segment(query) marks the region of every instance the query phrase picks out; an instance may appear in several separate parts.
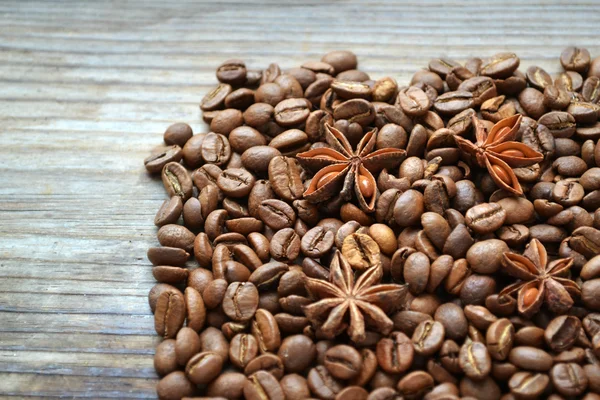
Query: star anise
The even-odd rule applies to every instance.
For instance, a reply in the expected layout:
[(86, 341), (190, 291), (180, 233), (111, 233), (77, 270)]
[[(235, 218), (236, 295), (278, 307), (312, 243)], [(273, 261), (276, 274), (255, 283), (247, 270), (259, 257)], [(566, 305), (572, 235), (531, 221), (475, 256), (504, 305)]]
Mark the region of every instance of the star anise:
[(377, 128), (365, 134), (354, 151), (344, 134), (326, 123), (325, 138), (331, 148), (321, 147), (297, 154), (297, 158), (301, 164), (316, 173), (304, 194), (304, 198), (313, 203), (318, 203), (326, 201), (339, 194), (343, 200), (347, 201), (351, 200), (353, 188), (360, 207), (366, 212), (374, 211), (377, 194), (377, 182), (372, 173), (377, 172), (384, 168), (393, 168), (399, 165), (406, 155), (404, 150), (393, 148), (385, 148), (373, 151), (377, 141)]
[(461, 150), (475, 160), (480, 167), (486, 168), (494, 181), (499, 187), (517, 195), (523, 195), (521, 186), (512, 168), (527, 167), (543, 160), (543, 155), (523, 143), (514, 141), (520, 127), (522, 116), (518, 114), (499, 121), (487, 132), (474, 115), (472, 118), (475, 129), (476, 144), (457, 135), (454, 139)]
[(547, 252), (542, 243), (536, 239), (532, 239), (522, 255), (507, 252), (503, 253), (503, 265), (509, 274), (521, 280), (504, 288), (499, 294), (500, 298), (518, 292), (518, 311), (526, 317), (530, 317), (540, 309), (541, 305), (545, 302), (550, 310), (558, 314), (565, 314), (574, 304), (573, 297), (578, 297), (581, 293), (580, 287), (572, 280), (564, 277), (573, 264), (573, 259), (569, 257), (548, 262)]
[(332, 338), (346, 330), (349, 336), (354, 342), (359, 343), (366, 338), (366, 324), (375, 330), (385, 335), (389, 334), (393, 328), (393, 322), (386, 314), (399, 306), (406, 293), (406, 285), (390, 284), (379, 284), (384, 272), (380, 263), (368, 269), (355, 281), (354, 273), (349, 263), (340, 252), (336, 251), (330, 266), (330, 274), (329, 281), (318, 279), (307, 278), (305, 284), (312, 296), (321, 300), (303, 307), (306, 317), (326, 336)]

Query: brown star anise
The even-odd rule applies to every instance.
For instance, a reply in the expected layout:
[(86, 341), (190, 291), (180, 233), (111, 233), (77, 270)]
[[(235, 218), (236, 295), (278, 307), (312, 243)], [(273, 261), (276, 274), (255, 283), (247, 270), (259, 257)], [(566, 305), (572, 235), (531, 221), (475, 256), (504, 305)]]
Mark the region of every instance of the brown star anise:
[(532, 239), (522, 255), (507, 252), (503, 253), (503, 265), (509, 274), (521, 280), (504, 288), (498, 296), (503, 297), (518, 292), (518, 311), (526, 317), (530, 317), (540, 309), (541, 305), (545, 302), (550, 310), (558, 314), (565, 314), (574, 304), (573, 297), (578, 297), (581, 293), (580, 287), (573, 281), (564, 277), (573, 264), (573, 258), (557, 259), (549, 263), (546, 250), (542, 243), (536, 239)]
[(325, 139), (332, 148), (317, 148), (298, 154), (297, 158), (301, 164), (316, 173), (304, 194), (304, 198), (313, 203), (323, 202), (339, 194), (343, 200), (347, 201), (351, 200), (353, 188), (360, 207), (366, 212), (374, 211), (377, 194), (377, 182), (372, 174), (384, 168), (392, 168), (398, 166), (407, 154), (404, 150), (393, 148), (385, 148), (373, 151), (376, 144), (377, 134), (377, 128), (365, 134), (354, 151), (344, 134), (326, 123)]
[(514, 141), (520, 127), (522, 116), (518, 114), (501, 120), (493, 126), (488, 133), (473, 115), (473, 124), (475, 128), (476, 144), (457, 135), (454, 139), (461, 150), (475, 160), (480, 167), (486, 168), (494, 181), (499, 187), (517, 195), (523, 195), (521, 186), (512, 168), (524, 167), (532, 165), (543, 160), (543, 155), (523, 143)]
[(354, 273), (349, 263), (340, 252), (336, 251), (330, 266), (330, 274), (329, 281), (319, 279), (307, 278), (305, 284), (312, 296), (321, 300), (303, 307), (306, 316), (316, 328), (320, 330), (325, 336), (332, 338), (346, 330), (349, 336), (354, 342), (359, 343), (366, 338), (365, 324), (385, 335), (389, 334), (393, 328), (393, 321), (385, 314), (399, 306), (406, 293), (406, 285), (390, 284), (379, 284), (383, 275), (383, 269), (380, 263), (368, 269), (355, 281)]

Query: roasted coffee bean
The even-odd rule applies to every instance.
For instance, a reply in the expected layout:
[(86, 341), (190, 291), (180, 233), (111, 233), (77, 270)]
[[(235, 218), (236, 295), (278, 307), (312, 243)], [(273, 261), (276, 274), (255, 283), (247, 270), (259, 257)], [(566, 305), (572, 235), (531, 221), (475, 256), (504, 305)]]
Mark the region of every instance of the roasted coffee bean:
[(185, 371), (186, 375), (191, 382), (197, 385), (210, 383), (212, 381), (220, 374), (223, 366), (223, 359), (219, 354), (211, 352), (203, 352), (197, 354), (190, 359), (186, 366)]
[(434, 387), (434, 379), (427, 373), (423, 371), (414, 371), (404, 376), (398, 383), (397, 386), (398, 391), (402, 394), (405, 399), (409, 400), (420, 399)]
[(341, 120), (339, 119), (347, 120), (350, 124), (355, 122), (364, 127), (369, 125), (375, 118), (375, 111), (371, 103), (363, 99), (352, 99), (344, 102), (334, 109), (333, 115), (335, 120)]
[(163, 167), (162, 174), (162, 180), (167, 192), (170, 196), (180, 196), (184, 201), (191, 197), (193, 189), (193, 186), (191, 178), (187, 170), (180, 164), (176, 162), (170, 162)]
[(328, 370), (323, 366), (319, 365), (309, 371), (307, 380), (310, 390), (320, 398), (325, 399), (334, 399), (337, 393), (338, 393), (345, 387), (329, 374)]
[(304, 189), (300, 175), (301, 172), (300, 167), (296, 159), (287, 157), (275, 157), (270, 161), (268, 169), (270, 183), (274, 192), (284, 200), (291, 201), (298, 199), (302, 196)]
[(280, 347), (281, 341), (281, 336), (278, 325), (274, 317), (269, 311), (262, 309), (258, 309), (254, 317), (254, 320), (251, 325), (251, 331), (255, 338), (261, 353), (274, 352)]
[(508, 385), (513, 395), (518, 398), (528, 399), (539, 398), (545, 390), (550, 381), (548, 375), (539, 373), (534, 374), (534, 373), (523, 371), (513, 374), (509, 381)]
[(509, 361), (518, 367), (527, 370), (544, 372), (551, 369), (553, 362), (552, 358), (548, 353), (541, 349), (528, 346), (519, 346), (513, 348), (510, 352), (508, 357)]
[(172, 372), (178, 369), (178, 365), (175, 350), (175, 339), (165, 339), (157, 346), (154, 358), (154, 366), (156, 371), (158, 375), (163, 376), (167, 375)]
[(473, 95), (470, 91), (458, 91), (445, 93), (437, 97), (433, 105), (433, 106), (437, 112), (445, 116), (453, 116), (465, 110), (473, 107), (475, 105)]
[(275, 106), (274, 111), (274, 118), (277, 123), (282, 126), (290, 126), (297, 125), (305, 121), (308, 117), (310, 113), (310, 108), (306, 100), (297, 98), (290, 98), (282, 101)]
[(414, 350), (412, 341), (403, 332), (393, 332), (390, 337), (381, 339), (377, 344), (377, 348), (376, 353), (379, 366), (385, 371), (389, 373), (401, 373), (407, 370), (413, 364)]
[(180, 292), (168, 291), (163, 293), (158, 297), (154, 314), (155, 320), (155, 329), (158, 334), (166, 339), (170, 338), (174, 338), (179, 330), (183, 325), (186, 315), (186, 311), (184, 297)]
[(322, 227), (314, 227), (307, 232), (302, 238), (301, 243), (301, 249), (304, 255), (317, 258), (322, 256), (330, 250), (334, 243), (334, 236), (333, 232), (327, 230)]
[(585, 372), (581, 366), (575, 363), (559, 363), (554, 366), (550, 372), (550, 376), (552, 380), (553, 385), (559, 393), (565, 396), (577, 396), (581, 394), (586, 390), (588, 383), (588, 378), (585, 373)]
[(211, 398), (241, 399), (243, 395), (243, 387), (246, 381), (246, 375), (236, 372), (226, 372), (220, 375), (207, 386), (205, 394)]
[(205, 162), (219, 166), (226, 164), (229, 160), (231, 156), (231, 148), (227, 137), (216, 133), (208, 133), (205, 137), (202, 143), (201, 152), (202, 157)]
[(263, 399), (284, 400), (285, 396), (279, 382), (270, 373), (263, 371), (257, 371), (257, 372), (248, 377), (243, 387), (243, 391), (245, 399), (254, 399), (261, 400)]
[(273, 237), (270, 243), (270, 253), (273, 258), (278, 261), (293, 261), (299, 256), (301, 242), (299, 237), (292, 228), (286, 228), (278, 231)]
[(357, 376), (362, 366), (362, 356), (357, 350), (350, 346), (344, 345), (339, 345), (333, 347), (326, 351), (324, 361), (324, 365), (332, 376), (339, 379), (346, 380), (351, 379)]
[(513, 324), (507, 318), (503, 318), (496, 321), (489, 326), (486, 336), (486, 343), (488, 351), (493, 359), (501, 361), (506, 359), (513, 346), (515, 332)]
[(435, 354), (442, 346), (445, 334), (445, 330), (443, 325), (440, 322), (427, 320), (420, 323), (416, 328), (413, 334), (412, 339), (416, 353), (426, 357)]
[(246, 78), (247, 72), (245, 64), (242, 60), (235, 59), (231, 59), (226, 61), (218, 67), (216, 74), (217, 78), (221, 82), (230, 84), (235, 85), (240, 85), (246, 82)]
[(159, 227), (169, 224), (173, 224), (177, 222), (181, 214), (183, 209), (183, 204), (180, 196), (172, 196), (169, 200), (165, 200), (159, 209), (156, 215), (154, 220), (154, 224)]
[(258, 292), (256, 288), (252, 283), (246, 282), (234, 282), (229, 285), (223, 300), (223, 310), (229, 317), (235, 321), (246, 321), (252, 318), (256, 311), (258, 304)]
[(161, 172), (164, 168), (164, 166), (172, 162), (179, 162), (183, 156), (183, 153), (181, 147), (177, 145), (173, 145), (155, 152), (145, 159), (144, 162), (145, 167), (149, 173), (156, 174)]
[(490, 355), (486, 347), (483, 343), (475, 342), (468, 342), (463, 345), (459, 353), (459, 364), (466, 376), (472, 379), (480, 380), (487, 376), (490, 373), (492, 364)]
[(549, 74), (541, 68), (536, 66), (532, 66), (527, 69), (526, 76), (529, 84), (539, 90), (543, 91), (547, 86), (552, 85), (553, 81)]
[(566, 48), (560, 55), (560, 61), (564, 69), (568, 71), (575, 71), (580, 73), (584, 73), (588, 69), (591, 60), (589, 51), (584, 48), (579, 48), (571, 46)]
[(342, 253), (352, 267), (356, 270), (362, 271), (380, 264), (380, 252), (379, 247), (375, 241), (369, 236), (365, 234), (354, 233), (349, 235), (344, 239), (342, 247)]
[(574, 344), (581, 329), (581, 322), (578, 318), (570, 316), (559, 316), (551, 321), (546, 328), (544, 336), (547, 345), (554, 351), (559, 352), (569, 349)]
[(447, 338), (455, 340), (461, 340), (467, 335), (468, 323), (462, 308), (452, 303), (444, 303), (435, 312), (434, 319), (439, 322), (444, 326), (446, 335)]
[(500, 228), (505, 223), (507, 212), (497, 203), (483, 203), (472, 207), (466, 212), (465, 219), (467, 226), (480, 234), (488, 234)]
[(173, 247), (153, 247), (148, 249), (147, 253), (147, 257), (153, 265), (166, 265), (183, 266), (189, 257), (189, 253), (182, 249)]
[(571, 98), (568, 92), (563, 89), (553, 85), (549, 85), (545, 87), (543, 94), (543, 103), (547, 108), (555, 110), (564, 110), (570, 104)]
[(285, 228), (291, 228), (296, 220), (296, 215), (293, 208), (283, 201), (275, 199), (268, 199), (263, 201), (258, 208), (258, 216), (264, 223), (275, 230), (279, 230)]
[(183, 371), (174, 371), (160, 380), (157, 386), (157, 393), (160, 400), (170, 400), (181, 399), (191, 395), (194, 393), (195, 389), (194, 385), (188, 379)]

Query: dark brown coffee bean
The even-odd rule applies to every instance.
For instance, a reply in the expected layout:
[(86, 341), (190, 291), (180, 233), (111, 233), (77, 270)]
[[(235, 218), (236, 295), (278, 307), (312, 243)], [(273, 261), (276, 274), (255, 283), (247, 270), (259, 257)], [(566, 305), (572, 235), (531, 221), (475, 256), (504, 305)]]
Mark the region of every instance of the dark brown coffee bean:
[(461, 340), (467, 335), (468, 323), (462, 308), (452, 303), (444, 303), (435, 312), (434, 319), (439, 322), (444, 326), (446, 335), (447, 338), (455, 340)]
[(466, 375), (472, 379), (479, 380), (485, 377), (490, 373), (492, 364), (490, 355), (487, 350), (486, 346), (482, 343), (476, 342), (470, 342), (464, 344), (461, 348), (459, 355), (459, 362), (460, 366)]
[(183, 156), (181, 147), (177, 145), (173, 145), (155, 152), (145, 159), (144, 162), (145, 167), (149, 173), (156, 174), (161, 172), (164, 168), (164, 166), (172, 162), (176, 163), (180, 161)]
[(301, 249), (304, 255), (316, 258), (321, 257), (331, 249), (334, 243), (334, 235), (332, 232), (320, 227), (314, 227), (307, 232), (302, 238), (301, 243)]
[(227, 136), (234, 129), (242, 125), (243, 123), (243, 115), (241, 111), (233, 108), (229, 108), (221, 111), (218, 111), (210, 123), (210, 131), (216, 134), (221, 134)]
[(193, 132), (191, 128), (188, 124), (184, 123), (176, 123), (169, 126), (166, 130), (163, 136), (166, 145), (177, 145), (183, 148), (186, 142), (193, 136)]
[(217, 329), (213, 327), (208, 327), (198, 335), (201, 342), (201, 347), (204, 352), (213, 352), (217, 354), (225, 360), (227, 359), (229, 351), (229, 344), (226, 339), (221, 330)]
[(182, 371), (175, 371), (162, 378), (157, 385), (157, 393), (160, 400), (178, 400), (191, 395), (194, 393), (195, 389), (194, 385), (190, 382)]
[(434, 387), (434, 379), (427, 373), (423, 371), (413, 371), (405, 376), (398, 382), (397, 387), (398, 391), (402, 394), (405, 399), (410, 400), (420, 399)]
[(414, 74), (409, 85), (413, 86), (417, 86), (417, 84), (426, 84), (434, 88), (437, 93), (443, 93), (444, 89), (443, 81), (439, 75), (433, 72), (426, 70), (420, 70)]
[(426, 357), (431, 356), (437, 352), (442, 346), (445, 334), (445, 330), (442, 324), (436, 321), (427, 320), (422, 322), (417, 326), (413, 335), (412, 339), (416, 353)]
[(527, 88), (520, 93), (518, 97), (519, 103), (531, 118), (537, 119), (547, 112), (546, 108), (543, 101), (544, 97), (543, 93), (536, 89), (531, 87)]
[(569, 92), (579, 92), (582, 86), (583, 80), (582, 76), (578, 73), (574, 71), (566, 71), (561, 73), (555, 78), (554, 85), (565, 90)]
[(571, 46), (566, 48), (560, 55), (560, 61), (564, 69), (568, 71), (575, 71), (580, 73), (584, 73), (588, 68), (590, 64), (591, 60), (589, 51), (584, 48), (579, 48)]
[(588, 379), (583, 369), (580, 365), (573, 363), (559, 363), (554, 366), (550, 372), (550, 376), (554, 387), (559, 393), (565, 396), (579, 396), (585, 391), (588, 385)]
[(479, 73), (482, 75), (494, 78), (505, 78), (511, 75), (518, 68), (520, 61), (516, 55), (512, 53), (498, 53), (482, 64)]
[(417, 87), (412, 86), (402, 91), (401, 90), (398, 96), (399, 105), (406, 114), (411, 117), (423, 116), (429, 109), (431, 107), (431, 103), (425, 92)]
[(310, 392), (306, 378), (300, 375), (296, 374), (287, 374), (281, 379), (280, 384), (287, 400), (301, 400), (305, 399), (310, 398)]
[(152, 268), (152, 273), (157, 282), (175, 284), (183, 282), (187, 279), (188, 274), (188, 270), (179, 267), (165, 266), (156, 266)]
[(232, 320), (242, 322), (251, 319), (254, 315), (258, 306), (258, 292), (256, 288), (252, 283), (246, 282), (234, 282), (229, 285), (223, 300), (223, 310)]
[(469, 108), (472, 108), (474, 104), (473, 95), (471, 92), (463, 91), (456, 91), (454, 92), (448, 92), (438, 96), (433, 105), (437, 112), (445, 116), (453, 116)]
[(201, 344), (197, 333), (193, 329), (186, 327), (181, 328), (177, 334), (175, 347), (176, 357), (178, 364), (182, 366), (185, 366), (192, 356), (200, 352), (200, 348)]
[(248, 377), (243, 387), (243, 391), (245, 399), (262, 400), (284, 400), (285, 396), (279, 382), (270, 373), (263, 371), (257, 371), (257, 372)]
[(478, 76), (467, 79), (458, 86), (457, 90), (462, 92), (466, 91), (472, 93), (473, 105), (482, 105), (486, 101), (497, 96), (497, 90), (493, 80), (491, 78), (483, 76)]
[(231, 148), (227, 137), (216, 133), (208, 133), (202, 142), (201, 153), (202, 157), (205, 162), (219, 166), (226, 164), (229, 160), (231, 156)]
[(547, 127), (555, 138), (567, 138), (572, 136), (575, 132), (576, 126), (576, 122), (574, 117), (570, 114), (566, 112), (554, 111), (543, 115), (537, 122)]
[(283, 378), (284, 368), (282, 361), (279, 357), (271, 353), (267, 353), (256, 357), (248, 363), (244, 370), (244, 374), (248, 376), (260, 370), (266, 371), (272, 374), (275, 378), (279, 379)]
[(263, 201), (258, 208), (258, 215), (263, 222), (275, 230), (292, 227), (296, 219), (296, 215), (293, 208), (283, 201), (274, 199), (268, 199)]
[(148, 249), (147, 256), (150, 262), (154, 265), (166, 265), (183, 266), (189, 257), (189, 253), (182, 249), (173, 247), (153, 247)]
[(300, 238), (292, 228), (284, 228), (286, 229), (279, 230), (273, 237), (270, 243), (270, 253), (273, 258), (278, 261), (293, 261), (298, 257), (300, 250)]
[(559, 316), (551, 321), (546, 328), (544, 337), (548, 346), (554, 351), (558, 352), (566, 350), (573, 346), (581, 329), (581, 322), (578, 318), (570, 316)]
[(549, 383), (549, 379), (548, 375), (539, 373), (535, 374), (530, 372), (523, 371), (513, 374), (509, 381), (508, 385), (514, 396), (518, 398), (529, 399), (538, 398), (545, 390)]
[(283, 94), (285, 99), (296, 98), (301, 98), (303, 94), (303, 90), (302, 87), (298, 81), (294, 76), (287, 74), (283, 74), (274, 79), (274, 83), (281, 87)]
[(162, 174), (162, 181), (169, 196), (180, 196), (184, 201), (191, 197), (193, 189), (193, 186), (191, 178), (187, 170), (180, 164), (176, 162), (170, 162), (163, 167)]
[(501, 361), (506, 359), (513, 345), (515, 332), (514, 327), (509, 319), (503, 318), (491, 324), (487, 331), (486, 338), (487, 349), (494, 360), (499, 360)]
[(426, 255), (420, 252), (416, 252), (409, 256), (404, 264), (404, 279), (408, 286), (410, 292), (414, 294), (422, 293), (426, 287), (430, 273), (430, 260)]
[(345, 387), (329, 374), (328, 370), (323, 366), (319, 365), (309, 371), (307, 380), (310, 391), (322, 399), (334, 399), (337, 393), (338, 393)]
[(254, 103), (254, 91), (250, 89), (246, 88), (240, 88), (227, 95), (224, 103), (226, 108), (233, 109), (244, 110)]
[(543, 94), (543, 103), (547, 108), (555, 110), (564, 110), (570, 104), (571, 98), (568, 92), (561, 88), (559, 88), (553, 85), (549, 85), (545, 87)]
[(275, 157), (270, 161), (268, 169), (270, 182), (273, 190), (278, 196), (287, 201), (292, 201), (298, 199), (302, 196), (304, 189), (300, 175), (300, 167), (296, 159), (287, 157)]
[(398, 332), (393, 332), (390, 337), (381, 339), (377, 344), (377, 349), (376, 353), (379, 366), (385, 371), (389, 373), (401, 373), (407, 370), (412, 365), (414, 356), (414, 348), (411, 340), (404, 333)]
[(256, 339), (259, 350), (263, 353), (270, 352), (274, 353), (279, 349), (281, 342), (281, 336), (277, 322), (273, 316), (269, 311), (262, 309), (258, 309), (255, 315), (254, 320), (252, 323), (251, 328), (252, 333)]
[(169, 224), (173, 224), (177, 222), (181, 214), (183, 209), (183, 204), (180, 196), (172, 196), (169, 200), (165, 200), (159, 209), (156, 215), (154, 220), (154, 224), (159, 227)]
[(183, 295), (179, 292), (167, 291), (169, 292), (163, 292), (158, 298), (156, 304), (156, 309), (154, 314), (155, 320), (155, 331), (161, 336), (165, 338), (174, 338), (179, 330), (183, 325), (186, 314), (185, 303)]
[(546, 372), (552, 367), (553, 362), (552, 358), (548, 353), (541, 349), (527, 346), (519, 346), (512, 349), (509, 354), (509, 361), (518, 367), (526, 370)]
[(465, 215), (465, 221), (467, 225), (476, 232), (480, 234), (487, 234), (496, 230), (502, 226), (506, 218), (506, 211), (497, 203), (482, 203), (468, 209)]
[(200, 106), (201, 110), (206, 111), (212, 111), (222, 109), (224, 104), (225, 99), (232, 91), (232, 86), (226, 83), (221, 83), (205, 95), (201, 101)]
[(581, 93), (585, 101), (596, 104), (600, 103), (600, 78), (594, 76), (590, 76), (584, 81)]
[(372, 105), (368, 101), (361, 99), (353, 99), (344, 102), (334, 109), (334, 119), (338, 120), (342, 119), (347, 120), (350, 124), (355, 122), (364, 127), (369, 125), (375, 119), (375, 111)]
[(193, 250), (195, 235), (185, 227), (173, 224), (168, 224), (161, 227), (157, 233), (158, 242), (163, 246), (174, 247), (182, 249), (189, 253)]
[(216, 74), (217, 78), (220, 82), (235, 85), (240, 85), (246, 82), (246, 78), (247, 72), (245, 64), (242, 60), (235, 59), (231, 59), (224, 62), (218, 67)]
[(530, 66), (527, 70), (526, 74), (529, 84), (539, 90), (543, 91), (547, 86), (552, 85), (553, 81), (549, 74), (541, 68), (536, 66)]
[(184, 297), (186, 308), (186, 312), (187, 326), (197, 332), (201, 331), (204, 326), (206, 318), (206, 310), (202, 296), (194, 287), (187, 287), (184, 293)]
[(255, 182), (254, 176), (246, 170), (241, 168), (228, 168), (217, 178), (217, 186), (222, 190), (225, 195), (237, 198), (245, 197), (249, 194)]
[(371, 99), (372, 91), (371, 87), (367, 83), (349, 81), (339, 80), (334, 80), (331, 84), (332, 89), (339, 98), (347, 100), (359, 98), (368, 100)]
[(156, 371), (159, 376), (164, 376), (178, 369), (178, 365), (175, 350), (175, 339), (165, 339), (157, 346), (154, 358), (154, 366)]
[(206, 395), (211, 398), (228, 399), (241, 399), (243, 395), (243, 387), (246, 381), (246, 375), (236, 372), (225, 372), (219, 376), (207, 386)]
[(274, 111), (274, 118), (277, 123), (282, 126), (291, 126), (299, 124), (306, 121), (311, 111), (309, 105), (305, 99), (297, 98), (290, 98), (282, 101), (275, 106)]
[(351, 379), (357, 376), (362, 366), (362, 356), (357, 350), (350, 346), (344, 345), (338, 345), (329, 349), (325, 354), (324, 365), (332, 376), (339, 379), (346, 380)]

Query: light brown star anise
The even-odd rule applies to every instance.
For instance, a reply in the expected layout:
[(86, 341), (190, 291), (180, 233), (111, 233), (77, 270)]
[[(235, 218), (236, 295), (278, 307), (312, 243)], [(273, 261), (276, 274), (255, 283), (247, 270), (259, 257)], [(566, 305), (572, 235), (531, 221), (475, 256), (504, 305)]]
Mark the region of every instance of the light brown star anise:
[(527, 167), (543, 160), (543, 155), (523, 143), (514, 141), (520, 127), (522, 116), (518, 114), (498, 121), (488, 133), (474, 115), (472, 118), (475, 129), (476, 143), (475, 143), (456, 135), (455, 140), (459, 148), (477, 162), (480, 167), (487, 169), (494, 182), (501, 188), (517, 195), (523, 195), (521, 186), (512, 168)]
[(304, 198), (311, 202), (316, 203), (324, 202), (339, 194), (343, 200), (347, 201), (351, 200), (353, 188), (360, 207), (366, 212), (373, 212), (377, 197), (377, 183), (375, 178), (372, 174), (384, 168), (393, 168), (399, 165), (406, 155), (404, 150), (393, 148), (385, 148), (373, 151), (376, 144), (377, 134), (377, 128), (365, 134), (354, 151), (344, 134), (326, 123), (325, 138), (331, 148), (316, 148), (296, 155), (298, 161), (305, 167), (315, 173), (310, 185), (304, 193)]
[(538, 311), (544, 302), (553, 313), (564, 314), (571, 308), (574, 302), (572, 298), (580, 296), (581, 290), (577, 283), (570, 279), (564, 277), (573, 264), (573, 258), (558, 259), (548, 263), (547, 251), (541, 242), (536, 239), (532, 239), (522, 255), (507, 252), (503, 253), (503, 266), (510, 275), (519, 279), (519, 281), (504, 288), (499, 295), (501, 297), (518, 293), (518, 311), (526, 317), (530, 317)]
[(319, 329), (325, 336), (332, 338), (346, 330), (351, 340), (357, 343), (364, 341), (366, 334), (366, 325), (384, 335), (389, 334), (393, 328), (393, 322), (386, 314), (399, 307), (407, 291), (406, 285), (390, 284), (379, 284), (384, 272), (380, 263), (368, 269), (355, 280), (354, 272), (348, 262), (340, 252), (336, 251), (330, 266), (330, 274), (329, 281), (319, 279), (307, 278), (305, 282), (307, 288), (313, 297), (321, 300), (303, 307), (306, 316), (311, 322), (315, 328)]

